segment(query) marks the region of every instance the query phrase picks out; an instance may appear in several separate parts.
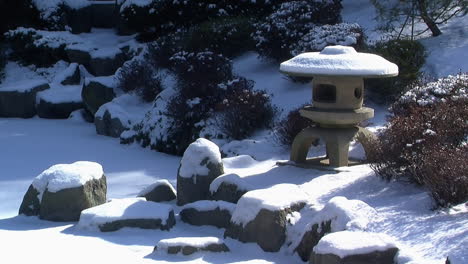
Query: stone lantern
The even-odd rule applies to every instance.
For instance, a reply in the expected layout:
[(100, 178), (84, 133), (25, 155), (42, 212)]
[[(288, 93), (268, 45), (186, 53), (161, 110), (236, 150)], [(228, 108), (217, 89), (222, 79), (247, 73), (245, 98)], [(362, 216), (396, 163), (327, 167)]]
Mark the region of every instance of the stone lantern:
[(334, 167), (349, 166), (348, 155), (350, 142), (355, 138), (363, 144), (364, 150), (374, 135), (366, 129), (358, 126), (359, 123), (374, 116), (374, 109), (363, 106), (364, 88), (364, 78), (373, 78), (398, 76), (398, 66), (377, 55), (357, 52), (352, 47), (338, 46), (329, 46), (318, 52), (303, 53), (281, 64), (280, 71), (290, 76), (305, 77), (313, 77), (312, 86), (312, 104), (300, 110), (300, 115), (315, 122), (317, 126), (304, 129), (295, 138), (292, 145), (290, 160), (299, 166), (308, 164), (307, 155), (310, 146), (318, 138), (325, 140), (327, 157), (318, 160), (320, 165), (328, 165)]

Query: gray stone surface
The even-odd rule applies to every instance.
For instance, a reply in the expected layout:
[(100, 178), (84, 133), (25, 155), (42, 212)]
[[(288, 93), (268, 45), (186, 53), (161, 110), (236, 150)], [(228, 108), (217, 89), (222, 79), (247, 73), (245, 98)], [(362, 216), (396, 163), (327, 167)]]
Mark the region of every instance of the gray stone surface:
[(82, 91), (82, 97), (83, 103), (85, 107), (93, 116), (102, 105), (113, 100), (115, 97), (115, 95), (113, 87), (108, 87), (104, 84), (96, 79), (92, 79), (85, 81)]
[(120, 67), (122, 66), (126, 59), (126, 57), (124, 53), (123, 52), (119, 52), (112, 57), (92, 57), (91, 55), (91, 58), (89, 62), (89, 67), (87, 67), (90, 72), (91, 73), (96, 76), (106, 76), (115, 74), (116, 70)]
[(102, 204), (106, 202), (107, 185), (105, 176), (104, 175), (98, 180), (92, 180), (79, 187), (66, 189), (54, 193), (46, 190), (43, 195), (40, 207), (40, 212), (39, 216), (41, 219), (53, 221), (78, 221), (82, 210)]
[(117, 231), (118, 230), (125, 227), (130, 227), (146, 229), (152, 229), (169, 230), (176, 224), (174, 213), (172, 210), (169, 215), (168, 220), (167, 218), (164, 224), (162, 219), (130, 219), (118, 220), (111, 222), (99, 225), (100, 231), (105, 232)]
[(317, 254), (313, 252), (312, 253), (309, 263), (312, 264), (374, 264), (396, 264), (395, 257), (398, 251), (398, 248), (391, 248), (384, 251), (376, 251), (366, 254), (359, 254), (347, 256), (343, 258), (333, 254)]
[(161, 181), (151, 190), (144, 194), (138, 196), (141, 197), (145, 197), (147, 201), (160, 202), (176, 200), (176, 194), (174, 191), (173, 187), (169, 185), (167, 185), (171, 183)]
[(102, 135), (108, 136), (116, 138), (119, 138), (121, 133), (129, 128), (129, 124), (125, 124), (125, 121), (120, 120), (118, 117), (112, 117), (111, 113), (107, 110), (106, 110), (103, 115), (104, 116), (99, 116), (95, 115), (94, 122), (96, 129), (97, 134)]
[(289, 212), (300, 210), (305, 204), (299, 204), (291, 208), (276, 211), (272, 211), (265, 209), (261, 209), (256, 216), (254, 220), (248, 222), (245, 226), (231, 222), (228, 228), (225, 230), (224, 237), (230, 237), (238, 240), (242, 242), (256, 242), (265, 252), (278, 252), (286, 240), (286, 229), (287, 221), (286, 217)]
[[(203, 251), (216, 253), (223, 252), (228, 252), (230, 251), (228, 247), (223, 243), (212, 243), (202, 247), (198, 247), (193, 245), (176, 246), (170, 246), (164, 249), (168, 254), (176, 254), (181, 253), (184, 255), (189, 255), (194, 254), (194, 253)], [(154, 249), (154, 251), (162, 250), (157, 248), (157, 246)]]
[(71, 65), (70, 63), (69, 69), (71, 70), (69, 75), (65, 76), (64, 75), (64, 79), (60, 82), (62, 85), (76, 85), (80, 84), (81, 78), (80, 70), (78, 66), (78, 64), (72, 63)]
[[(221, 208), (223, 207), (218, 207), (211, 209), (205, 210), (207, 209), (191, 208), (189, 207), (182, 209), (180, 213), (181, 220), (192, 225), (200, 226), (204, 225), (208, 225), (213, 226), (220, 228), (227, 228), (230, 224), (230, 220), (233, 213), (229, 210)], [(235, 205), (233, 203), (233, 208)]]
[(211, 200), (220, 200), (233, 203), (237, 203), (241, 196), (245, 194), (248, 190), (240, 190), (236, 185), (231, 183), (224, 182), (220, 184), (220, 185), (216, 191), (211, 193)]
[(91, 56), (89, 52), (87, 51), (81, 50), (72, 46), (67, 46), (69, 47), (65, 48), (65, 51), (68, 57), (68, 60), (73, 63), (76, 63), (87, 66), (89, 63), (91, 59)]
[(303, 261), (308, 261), (311, 255), (313, 247), (319, 242), (322, 237), (331, 232), (331, 221), (327, 221), (320, 224), (316, 224), (312, 225), (310, 229), (304, 234), (298, 246), (294, 250), (294, 252), (297, 252), (300, 257)]
[(38, 104), (36, 105), (37, 111), (38, 116), (42, 118), (57, 119), (64, 119), (68, 118), (73, 111), (83, 108), (83, 104), (80, 102), (70, 102), (56, 103), (48, 102), (42, 99), (40, 99)]
[(45, 82), (38, 82), (36, 87), (32, 87), (28, 90), (20, 91), (0, 90), (0, 117), (9, 117), (30, 118), (36, 115), (36, 98), (37, 92), (49, 89), (49, 85)]
[[(179, 206), (196, 201), (209, 199), (210, 196), (209, 187), (212, 181), (217, 177), (224, 173), (224, 168), (222, 163), (216, 164), (209, 162), (208, 157), (202, 161), (201, 165), (207, 167), (209, 172), (208, 175), (194, 175), (190, 178), (181, 177), (179, 172), (177, 178), (177, 203)], [(196, 180), (193, 178), (196, 177)]]
[(83, 186), (72, 188), (64, 189), (54, 193), (54, 192), (45, 191), (42, 196), (42, 200), (39, 201), (38, 196), (39, 192), (31, 184), (24, 197), (19, 210), (19, 214), (24, 214), (28, 216), (38, 215), (42, 219), (52, 221), (78, 221), (82, 210), (102, 204), (106, 202), (107, 185), (105, 176), (104, 175), (98, 180), (93, 180), (86, 182)]

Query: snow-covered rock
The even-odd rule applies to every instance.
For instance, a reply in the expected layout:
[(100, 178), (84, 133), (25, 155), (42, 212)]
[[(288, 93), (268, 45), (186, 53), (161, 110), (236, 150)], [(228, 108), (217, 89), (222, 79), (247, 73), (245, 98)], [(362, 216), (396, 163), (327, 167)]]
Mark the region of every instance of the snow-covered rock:
[(357, 230), (362, 231), (366, 230), (370, 222), (377, 217), (377, 211), (365, 203), (359, 200), (349, 200), (344, 197), (339, 196), (331, 199), (322, 210), (317, 213), (306, 227), (302, 234), (297, 241), (293, 241), (291, 246), (298, 254), (303, 261), (307, 261), (310, 257), (313, 248), (319, 241), (322, 237), (328, 233), (346, 230)]
[(89, 68), (90, 72), (96, 76), (107, 76), (115, 74), (116, 70), (123, 65), (126, 59), (124, 54), (119, 48), (115, 47), (109, 47), (111, 48), (106, 48), (95, 50), (90, 53), (91, 58), (89, 62)]
[(169, 182), (170, 181), (163, 179), (165, 180), (158, 180), (154, 183), (144, 188), (138, 195), (138, 197), (145, 197), (147, 201), (159, 202), (166, 201), (171, 201), (176, 199), (176, 192), (174, 188)]
[(255, 242), (265, 251), (270, 252), (274, 252), (278, 251), (284, 243), (286, 238), (286, 234), (287, 215), (293, 211), (297, 211), (303, 208), (308, 201), (308, 197), (298, 186), (291, 184), (280, 184), (269, 188), (256, 190), (248, 192), (241, 197), (232, 216), (230, 225), (226, 230), (224, 235), (244, 242)]
[(209, 187), (213, 180), (224, 173), (224, 170), (220, 151), (217, 145), (207, 139), (199, 138), (186, 149), (182, 158), (178, 172), (177, 181), (177, 204), (182, 205), (200, 200), (205, 200), (209, 198)]
[(208, 225), (215, 226), (219, 228), (227, 228), (229, 225), (231, 217), (236, 205), (232, 203), (230, 203), (223, 201), (213, 201), (203, 200), (201, 201), (196, 201), (196, 202), (184, 205), (180, 213), (182, 221), (186, 222), (190, 224), (199, 226), (204, 225)]
[(36, 97), (37, 93), (44, 90), (49, 89), (49, 85), (46, 79), (35, 79), (33, 80), (27, 80), (1, 85), (0, 86), (0, 117), (13, 117), (28, 118), (33, 117), (36, 113)]
[(114, 90), (115, 85), (115, 80), (114, 76), (107, 76), (105, 77), (86, 78), (83, 86), (81, 95), (85, 108), (94, 115), (102, 105), (113, 100), (116, 96)]
[(77, 63), (70, 63), (68, 67), (63, 71), (57, 75), (55, 77), (53, 82), (55, 83), (59, 83), (63, 85), (75, 85), (80, 84), (81, 78), (81, 76), (79, 66)]
[(364, 264), (368, 263), (391, 264), (396, 263), (395, 257), (398, 251), (398, 249), (393, 239), (385, 234), (354, 231), (343, 231), (334, 233), (324, 236), (314, 248), (310, 261), (315, 264), (334, 264), (347, 263)]
[(197, 252), (201, 251), (216, 252), (226, 252), (230, 251), (222, 239), (214, 237), (176, 237), (178, 238), (164, 239), (159, 241), (155, 247), (153, 251), (161, 251), (166, 252), (169, 254), (177, 254), (181, 252), (184, 255), (190, 255)]
[(36, 107), (38, 116), (42, 118), (63, 119), (68, 118), (73, 111), (83, 108), (83, 105), (81, 95), (81, 91), (82, 87), (79, 85), (69, 85), (65, 86), (58, 84), (51, 84), (51, 88), (41, 92), (37, 93), (37, 103)]
[(54, 221), (77, 221), (82, 210), (104, 203), (106, 200), (107, 187), (106, 178), (103, 172), (102, 166), (98, 163), (86, 161), (81, 161), (70, 164), (58, 164), (51, 167), (43, 172), (35, 178), (24, 197), (19, 210), (19, 214), (32, 215), (38, 215), (42, 219)]
[(92, 229), (99, 228), (100, 231), (104, 232), (115, 231), (125, 227), (134, 227), (146, 229), (151, 229), (170, 230), (175, 224), (174, 212), (172, 206), (144, 200), (146, 198), (127, 198), (123, 199), (114, 199), (107, 203), (82, 211), (77, 227), (87, 229)]
[(220, 176), (213, 181), (210, 186), (211, 200), (221, 200), (233, 203), (237, 203), (240, 198), (247, 192), (254, 189), (254, 187), (245, 182), (240, 176), (234, 173), (224, 174)]
[(91, 53), (91, 46), (80, 43), (77, 43), (79, 44), (74, 44), (68, 45), (65, 49), (65, 51), (67, 55), (69, 61), (73, 63), (77, 63), (83, 65), (89, 65), (91, 58), (90, 51)]
[(123, 131), (131, 129), (133, 125), (137, 123), (141, 118), (150, 108), (151, 104), (142, 102), (142, 100), (135, 94), (124, 94), (101, 106), (97, 112), (96, 112), (94, 121), (96, 128), (96, 132), (99, 134), (119, 138)]

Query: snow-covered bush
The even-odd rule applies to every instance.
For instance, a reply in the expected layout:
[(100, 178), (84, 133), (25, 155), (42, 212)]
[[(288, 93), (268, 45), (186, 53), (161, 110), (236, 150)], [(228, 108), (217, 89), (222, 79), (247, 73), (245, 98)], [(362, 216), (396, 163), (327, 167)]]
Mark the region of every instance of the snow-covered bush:
[(392, 107), (388, 126), (379, 137), (379, 143), (375, 144), (369, 156), (373, 168), (383, 179), (405, 179), (418, 184), (425, 185), (429, 190), (437, 206), (447, 206), (465, 202), (468, 198), (468, 166), (466, 162), (468, 155), (468, 123), (467, 119), (468, 113), (468, 74), (461, 74), (457, 76), (451, 76), (423, 86), (416, 87), (409, 91), (397, 102)]
[(39, 67), (45, 66), (49, 66), (60, 60), (66, 60), (67, 56), (65, 52), (65, 46), (75, 38), (77, 38), (68, 32), (52, 32), (37, 30), (30, 28), (23, 28), (21, 27), (14, 30), (11, 30), (5, 33), (6, 40), (9, 42), (13, 52), (12, 57), (26, 64), (33, 64)]
[(31, 0), (24, 0), (20, 1), (16, 0), (2, 0), (0, 3), (0, 39), (2, 39), (2, 35), (9, 30), (16, 28), (19, 26), (38, 26), (41, 24), (39, 11), (33, 6)]
[(283, 145), (287, 146), (291, 146), (296, 135), (304, 129), (315, 124), (314, 122), (300, 115), (299, 110), (303, 108), (305, 105), (300, 107), (289, 112), (287, 116), (275, 125), (275, 133), (277, 141)]
[(341, 19), (340, 12), (342, 7), (341, 0), (312, 0), (304, 1), (289, 1), (284, 3), (276, 10), (262, 21), (255, 24), (256, 31), (252, 35), (256, 43), (258, 53), (262, 56), (272, 58), (278, 61), (282, 61), (291, 57), (291, 52), (299, 41), (317, 25), (332, 24), (338, 23)]
[(118, 87), (122, 89), (125, 92), (129, 92), (133, 91), (140, 95), (143, 100), (147, 102), (152, 102), (159, 93), (163, 90), (162, 81), (161, 75), (150, 65), (148, 61), (144, 60), (139, 60), (135, 59), (127, 62), (119, 69), (116, 75), (118, 82)]
[(173, 55), (178, 52), (184, 50), (184, 42), (188, 35), (188, 31), (182, 29), (174, 32), (169, 33), (159, 38), (155, 41), (149, 44), (148, 45), (148, 51), (146, 57), (154, 66), (162, 68), (168, 68), (171, 64), (170, 60)]
[(238, 140), (243, 139), (250, 135), (257, 129), (270, 126), (277, 112), (277, 108), (272, 105), (270, 97), (265, 91), (261, 91), (253, 90), (254, 82), (243, 78), (238, 78), (223, 85), (223, 87), (226, 91), (224, 98), (216, 109), (220, 112), (218, 116), (218, 123), (222, 132), (230, 138)]
[(417, 41), (407, 40), (389, 40), (391, 41), (377, 42), (368, 52), (377, 54), (398, 65), (399, 69), (399, 74), (397, 77), (376, 79), (370, 79), (366, 80), (366, 85), (370, 90), (384, 99), (392, 101), (404, 91), (407, 87), (409, 85), (417, 80), (421, 75), (420, 68), (424, 65), (426, 54), (424, 46)]
[(292, 57), (304, 52), (320, 51), (327, 46), (334, 45), (351, 46), (359, 50), (363, 45), (363, 33), (361, 27), (357, 24), (340, 23), (333, 25), (323, 25), (314, 27), (297, 42), (291, 52)]

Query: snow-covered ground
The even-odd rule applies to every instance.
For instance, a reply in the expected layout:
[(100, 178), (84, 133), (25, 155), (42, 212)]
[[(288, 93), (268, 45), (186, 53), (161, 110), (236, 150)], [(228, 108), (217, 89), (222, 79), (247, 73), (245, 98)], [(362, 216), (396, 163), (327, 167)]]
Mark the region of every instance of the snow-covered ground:
[[(80, 161), (93, 161), (101, 164), (107, 177), (109, 199), (136, 197), (139, 192), (159, 179), (167, 179), (174, 187), (180, 158), (160, 153), (134, 145), (120, 145), (117, 139), (96, 135), (95, 126), (77, 118), (65, 120), (48, 120), (35, 117), (31, 119), (0, 119), (0, 263), (176, 263), (304, 263), (285, 246), (277, 253), (264, 253), (257, 244), (244, 244), (232, 239), (224, 239), (231, 252), (224, 253), (198, 253), (190, 256), (170, 255), (151, 252), (159, 240), (181, 237), (213, 237), (222, 238), (224, 230), (212, 227), (198, 227), (183, 223), (177, 215), (181, 208), (174, 203), (167, 203), (175, 208), (177, 224), (169, 231), (149, 230), (126, 228), (114, 232), (106, 233), (78, 228), (75, 223), (59, 223), (40, 220), (36, 217), (16, 216), (24, 194), (34, 178), (52, 165)], [(274, 142), (274, 135), (269, 131), (264, 131), (247, 140), (231, 142), (221, 147), (224, 153), (250, 155), (256, 159), (245, 156), (223, 158), (226, 173), (234, 173), (250, 188), (266, 188), (279, 184), (295, 184), (305, 193), (313, 209), (322, 209), (332, 197), (340, 196), (365, 202), (377, 211), (377, 216), (368, 227), (369, 231), (383, 233), (395, 239), (402, 252), (398, 260), (402, 263), (443, 263), (449, 255), (453, 264), (468, 264), (468, 208), (463, 204), (449, 210), (433, 211), (431, 200), (424, 189), (397, 182), (385, 182), (376, 177), (367, 164), (345, 168), (340, 171), (324, 171), (276, 165), (276, 161), (287, 159), (290, 152)], [(278, 65), (265, 64), (252, 53), (248, 53), (235, 60), (234, 70), (240, 75), (255, 80), (257, 89), (264, 89), (273, 94), (273, 102), (283, 109), (282, 116), (311, 100), (311, 88), (305, 84), (293, 84), (278, 73)], [(441, 76), (461, 70), (468, 71), (468, 60), (463, 60), (468, 49), (468, 23), (465, 17), (443, 27), (444, 35), (423, 40), (424, 45), (431, 49), (425, 68), (430, 74)], [(375, 14), (368, 0), (344, 0), (344, 21), (361, 23), (373, 40), (380, 35), (372, 31), (376, 25), (372, 20)], [(67, 65), (59, 64), (48, 70), (28, 69), (9, 62), (6, 69), (8, 85), (13, 85), (19, 75), (26, 79), (46, 79), (51, 81), (57, 72), (63, 70)], [(311, 211), (305, 210), (293, 216), (294, 229), (288, 231), (288, 240), (309, 222)], [(386, 112), (385, 107), (366, 104), (376, 109), (376, 116), (370, 123), (370, 129), (374, 131), (384, 125)], [(103, 43), (117, 43), (111, 36), (103, 31), (95, 31)], [(312, 156), (324, 153), (323, 145), (311, 150)], [(354, 156), (362, 156), (362, 150), (357, 146), (351, 151)]]

